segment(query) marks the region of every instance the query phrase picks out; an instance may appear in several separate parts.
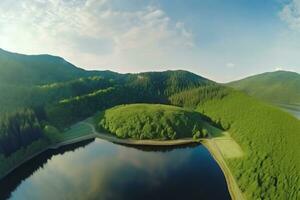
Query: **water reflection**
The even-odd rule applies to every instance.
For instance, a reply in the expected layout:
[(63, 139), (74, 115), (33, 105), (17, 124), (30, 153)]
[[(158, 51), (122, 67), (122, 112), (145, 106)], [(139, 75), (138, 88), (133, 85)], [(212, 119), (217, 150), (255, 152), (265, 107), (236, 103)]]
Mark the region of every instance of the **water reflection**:
[(7, 176), (4, 179), (0, 180), (0, 199), (6, 199), (10, 197), (11, 190), (12, 191), (14, 191), (21, 182), (32, 175), (33, 173), (41, 168), (45, 167), (44, 166), (53, 156), (58, 155), (65, 155), (63, 154), (70, 151), (74, 151), (79, 148), (83, 148), (87, 145), (94, 141), (94, 139), (90, 139), (92, 140), (88, 140), (74, 144), (70, 145), (67, 145), (56, 150), (50, 150), (46, 151), (30, 160), (30, 161), (25, 163), (11, 173)]
[(134, 148), (114, 144), (101, 140), (97, 139), (83, 148), (79, 148), (74, 151), (69, 151), (63, 154), (56, 154), (46, 159), (46, 162), (33, 169), (34, 173), (21, 183), (16, 189), (12, 189), (11, 199), (121, 199), (229, 199), (229, 195), (227, 189), (224, 177), (219, 168), (206, 149), (202, 145), (198, 146), (162, 149), (159, 151), (151, 151), (151, 149), (144, 151)]

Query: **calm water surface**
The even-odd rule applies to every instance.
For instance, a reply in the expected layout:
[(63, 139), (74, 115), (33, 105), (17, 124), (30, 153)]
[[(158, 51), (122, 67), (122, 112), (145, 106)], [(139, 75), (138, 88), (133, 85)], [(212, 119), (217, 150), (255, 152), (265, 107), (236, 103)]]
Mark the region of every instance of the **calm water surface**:
[(35, 158), (19, 168), (11, 175), (0, 182), (0, 198), (39, 200), (56, 199), (54, 200), (65, 199), (75, 200), (78, 199), (99, 199), (108, 200), (123, 199), (127, 200), (182, 199), (202, 199), (221, 200), (230, 199), (224, 176), (219, 167), (207, 150), (201, 145), (185, 147), (167, 148), (136, 148), (114, 144), (100, 139), (85, 142), (80, 144), (72, 145), (53, 151), (48, 151)]

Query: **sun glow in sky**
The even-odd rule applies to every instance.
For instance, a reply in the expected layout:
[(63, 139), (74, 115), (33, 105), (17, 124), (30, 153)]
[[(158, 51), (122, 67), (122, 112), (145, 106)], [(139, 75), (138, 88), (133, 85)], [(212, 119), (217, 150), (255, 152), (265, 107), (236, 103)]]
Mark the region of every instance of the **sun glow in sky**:
[(14, 0), (0, 0), (0, 48), (10, 51), (27, 54), (51, 54), (63, 57), (79, 67), (87, 69), (111, 70), (121, 72), (133, 72), (175, 69), (185, 69), (218, 81), (224, 82), (240, 78), (252, 74), (279, 69), (300, 72), (300, 0), (157, 0)]

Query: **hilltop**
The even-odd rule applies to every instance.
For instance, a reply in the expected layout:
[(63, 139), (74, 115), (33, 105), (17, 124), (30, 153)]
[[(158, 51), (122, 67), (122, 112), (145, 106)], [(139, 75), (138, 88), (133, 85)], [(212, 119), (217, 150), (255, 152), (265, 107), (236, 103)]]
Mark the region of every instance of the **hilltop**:
[(250, 95), (269, 102), (279, 104), (300, 104), (300, 74), (295, 72), (285, 71), (276, 71), (274, 72), (269, 72), (257, 75), (252, 76), (244, 79), (228, 83), (228, 86), (232, 87), (239, 90), (243, 91)]
[(150, 104), (131, 104), (129, 105), (123, 105), (112, 108), (105, 111), (98, 116), (96, 121), (98, 130), (108, 132), (115, 135), (120, 138), (149, 139), (157, 139), (166, 140), (182, 138), (189, 138), (193, 137), (198, 138), (207, 136), (208, 132), (205, 126), (202, 122), (204, 119), (200, 113), (189, 111), (179, 107), (166, 105)]

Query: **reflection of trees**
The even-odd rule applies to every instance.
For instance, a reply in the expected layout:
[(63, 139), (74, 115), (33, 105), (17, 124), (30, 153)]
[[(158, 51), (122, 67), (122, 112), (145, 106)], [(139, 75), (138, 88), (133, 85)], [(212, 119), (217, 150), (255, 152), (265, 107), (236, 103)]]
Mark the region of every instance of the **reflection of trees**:
[(24, 163), (11, 173), (0, 181), (0, 199), (8, 199), (13, 191), (19, 186), (21, 182), (29, 177), (34, 174), (34, 172), (41, 168), (43, 168), (47, 161), (51, 159), (53, 156), (58, 155), (62, 155), (66, 153), (67, 152), (74, 151), (80, 148), (83, 148), (94, 141), (94, 139), (84, 141), (73, 144), (72, 144), (64, 146), (54, 150), (52, 149), (44, 152), (30, 160)]
[(139, 150), (147, 152), (170, 152), (176, 149), (182, 149), (195, 148), (197, 146), (201, 145), (201, 144), (194, 142), (196, 143), (188, 144), (175, 145), (167, 146), (169, 145), (164, 146), (160, 146), (142, 145), (133, 145), (123, 144), (119, 144), (117, 145), (125, 146), (129, 148), (133, 148)]

